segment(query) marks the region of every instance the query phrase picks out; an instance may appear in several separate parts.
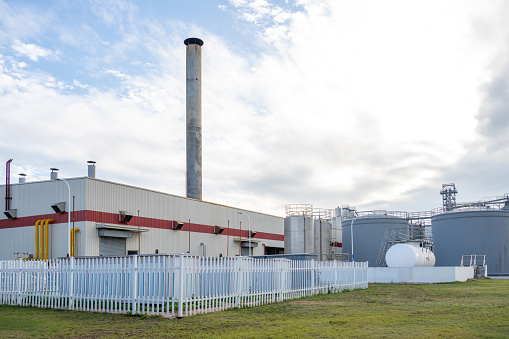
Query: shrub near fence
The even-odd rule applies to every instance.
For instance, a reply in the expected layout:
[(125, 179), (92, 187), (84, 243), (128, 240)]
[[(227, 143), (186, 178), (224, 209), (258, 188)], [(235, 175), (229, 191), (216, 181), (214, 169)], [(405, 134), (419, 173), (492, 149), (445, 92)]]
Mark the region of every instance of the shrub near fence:
[(173, 255), (158, 255), (115, 257), (67, 258), (44, 261), (0, 261), (0, 304), (54, 308), (63, 308), (73, 310), (120, 313), (136, 313), (180, 317), (195, 314), (270, 303), (322, 293), (333, 293), (348, 289), (368, 288), (367, 262), (337, 262), (293, 261), (286, 259), (255, 259), (247, 257), (230, 257), (208, 258), (181, 254)]

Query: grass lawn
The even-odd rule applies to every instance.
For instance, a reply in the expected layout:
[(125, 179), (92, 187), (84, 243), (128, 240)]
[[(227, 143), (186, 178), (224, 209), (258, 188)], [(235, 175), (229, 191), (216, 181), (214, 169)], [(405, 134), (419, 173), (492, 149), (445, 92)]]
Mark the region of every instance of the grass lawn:
[(463, 283), (429, 284), (370, 284), (368, 289), (329, 295), (322, 295), (263, 306), (193, 316), (181, 319), (119, 315), (85, 312), (78, 312), (22, 307), (0, 306), (0, 338), (63, 337), (96, 338), (100, 337), (117, 338), (133, 337), (146, 338), (191, 338), (210, 337), (233, 338), (301, 338), (364, 337), (456, 337), (460, 338), (489, 337), (509, 338), (509, 280), (480, 279)]

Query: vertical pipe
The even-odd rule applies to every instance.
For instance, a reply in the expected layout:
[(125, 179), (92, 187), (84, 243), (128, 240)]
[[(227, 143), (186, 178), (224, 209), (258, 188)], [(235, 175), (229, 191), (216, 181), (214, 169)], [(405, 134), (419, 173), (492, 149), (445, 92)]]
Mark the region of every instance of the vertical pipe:
[[(71, 212), (67, 211), (68, 217), (68, 233), (69, 237), (68, 242), (68, 256), (70, 255), (71, 249), (71, 245), (70, 236), (71, 230), (70, 217), (70, 213)], [(71, 195), (70, 186), (68, 182), (64, 179), (58, 179), (58, 177), (54, 177), (56, 178), (51, 180), (59, 180), (65, 182), (68, 188), (68, 198), (67, 202), (68, 206), (70, 206), (71, 198), (70, 200)], [(52, 172), (52, 176), (53, 178), (53, 173), (55, 172)], [(52, 169), (52, 171), (54, 170), (56, 169)]]
[(46, 220), (45, 218), (41, 223), (40, 232), (40, 244), (39, 248), (40, 248), (39, 258), (40, 260), (44, 260), (44, 224)]
[(229, 254), (229, 228), (230, 230), (229, 221), (228, 219), (228, 227), (227, 242), (227, 255), (226, 255), (228, 258)]
[(42, 224), (43, 220), (37, 220), (35, 226), (35, 256), (34, 260), (38, 260), (39, 258), (39, 224)]
[(74, 257), (76, 245), (75, 240), (75, 214), (74, 216), (75, 210), (75, 197), (73, 194), (73, 198), (72, 215), (72, 226), (73, 242), (72, 247), (73, 255)]
[(352, 258), (352, 262), (354, 262), (354, 245), (353, 240), (354, 242), (353, 235), (353, 224), (356, 219), (357, 218), (353, 218), (351, 224), (351, 229), (350, 227), (351, 235), (351, 250)]
[(44, 260), (47, 260), (48, 258), (48, 224), (51, 219), (47, 219), (45, 223), (44, 230), (45, 236), (44, 234), (45, 239), (44, 248)]
[(189, 233), (188, 231), (189, 239), (189, 248), (188, 253), (192, 253), (190, 252), (191, 242), (191, 238), (190, 240), (191, 234), (191, 227), (190, 218), (189, 220), (189, 224), (188, 222), (189, 228)]
[[(46, 219), (44, 225), (44, 257), (43, 259), (41, 254), (41, 259), (46, 260), (48, 260), (48, 241), (49, 237), (48, 232), (48, 225), (49, 223), (54, 221), (54, 219)], [(42, 233), (42, 228), (41, 231)]]
[(10, 199), (11, 201), (10, 192), (10, 163), (11, 163), (13, 159), (9, 159), (6, 163), (6, 182), (5, 207), (5, 211), (8, 211), (10, 208)]
[(138, 253), (140, 256), (141, 252), (141, 237), (140, 226), (140, 222), (139, 209), (138, 211), (138, 230), (139, 248)]
[(189, 38), (184, 41), (186, 48), (186, 162), (187, 172), (186, 177), (187, 197), (199, 200), (202, 200), (202, 124), (201, 119), (202, 113), (201, 106), (201, 48), (203, 41), (197, 38)]

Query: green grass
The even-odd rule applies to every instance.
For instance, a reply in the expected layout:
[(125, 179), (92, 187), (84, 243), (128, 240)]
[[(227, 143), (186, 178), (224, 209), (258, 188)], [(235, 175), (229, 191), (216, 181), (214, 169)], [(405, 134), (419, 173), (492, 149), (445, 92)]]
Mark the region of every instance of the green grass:
[(136, 337), (143, 338), (172, 337), (185, 338), (215, 337), (226, 338), (280, 338), (383, 337), (456, 337), (460, 338), (489, 337), (509, 338), (509, 280), (480, 279), (463, 283), (437, 284), (398, 284), (394, 285), (372, 284), (368, 289), (317, 296), (263, 306), (192, 316), (181, 319), (169, 319), (157, 317), (117, 315), (87, 312), (78, 312), (22, 307), (0, 306), (0, 338), (63, 337), (95, 338), (100, 337), (113, 338)]

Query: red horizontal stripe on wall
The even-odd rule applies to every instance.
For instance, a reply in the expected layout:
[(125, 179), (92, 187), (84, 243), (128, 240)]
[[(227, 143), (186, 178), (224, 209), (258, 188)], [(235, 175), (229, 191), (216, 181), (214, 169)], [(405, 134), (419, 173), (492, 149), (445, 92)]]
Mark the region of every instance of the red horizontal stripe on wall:
[[(71, 212), (71, 221), (79, 222), (86, 221), (99, 223), (123, 225), (135, 226), (164, 229), (172, 229), (172, 225), (173, 221), (160, 219), (133, 216), (129, 223), (123, 223), (119, 221), (119, 214), (87, 210)], [(0, 229), (34, 226), (37, 220), (44, 219), (54, 219), (54, 223), (68, 223), (68, 213), (57, 213), (26, 217), (22, 217), (15, 219), (8, 219), (0, 220)], [(189, 231), (197, 233), (203, 233), (214, 234), (214, 226), (185, 222), (181, 230), (176, 230), (175, 232)], [(225, 227), (223, 231), (219, 236), (240, 236), (244, 238), (248, 238), (248, 230), (243, 229), (229, 228)], [(284, 235), (262, 232), (257, 232), (253, 239), (260, 239), (284, 241)]]

